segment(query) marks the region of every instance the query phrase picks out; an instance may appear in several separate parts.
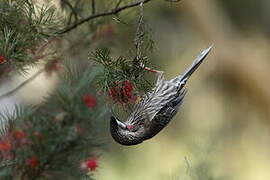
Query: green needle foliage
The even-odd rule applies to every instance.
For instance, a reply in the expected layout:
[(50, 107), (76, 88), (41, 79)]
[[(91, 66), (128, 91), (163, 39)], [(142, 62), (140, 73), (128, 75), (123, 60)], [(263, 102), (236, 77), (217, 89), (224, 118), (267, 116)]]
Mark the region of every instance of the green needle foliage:
[(151, 85), (145, 78), (146, 69), (145, 71), (140, 65), (140, 63), (146, 63), (146, 61), (147, 57), (143, 58), (140, 60), (132, 59), (134, 60), (127, 59), (122, 56), (119, 57), (115, 59), (112, 58), (110, 54), (110, 50), (106, 48), (102, 48), (90, 54), (89, 58), (94, 61), (103, 66), (103, 73), (98, 77), (99, 81), (98, 82), (103, 92), (108, 92), (109, 88), (115, 86), (116, 84), (125, 80), (129, 80), (136, 87), (138, 91), (140, 91), (144, 92), (144, 93), (150, 89)]
[(103, 149), (102, 139), (98, 137), (97, 132), (99, 133), (105, 123), (101, 119), (106, 119), (104, 116), (106, 112), (105, 103), (99, 98), (98, 102), (95, 98), (95, 92), (91, 85), (96, 77), (98, 72), (92, 68), (86, 68), (82, 71), (78, 69), (70, 63), (65, 65), (64, 72), (61, 72), (59, 86), (54, 93), (49, 96), (42, 105), (33, 107), (26, 107), (18, 106), (13, 114), (2, 114), (1, 116), (6, 118), (1, 122), (11, 122), (9, 128), (2, 137), (0, 143), (0, 150), (2, 162), (15, 160), (15, 164), (0, 169), (0, 177), (6, 179), (38, 179), (47, 175), (53, 179), (65, 179), (63, 178), (75, 179), (90, 178), (91, 174), (86, 175), (88, 171), (80, 168), (82, 162), (90, 157), (98, 157), (97, 150)]
[(151, 29), (145, 24), (143, 16), (143, 6), (140, 6), (140, 10), (137, 27), (136, 29), (135, 36), (133, 41), (134, 45), (134, 50), (132, 53), (131, 51), (132, 57), (128, 57), (120, 56), (116, 58), (113, 58), (109, 49), (107, 48), (100, 48), (94, 52), (90, 53), (89, 58), (94, 61), (98, 64), (102, 66), (103, 72), (99, 78), (99, 84), (103, 92), (106, 93), (113, 87), (119, 86), (119, 83), (123, 82), (127, 80), (134, 86), (137, 92), (143, 95), (147, 93), (152, 87), (152, 86), (145, 77), (146, 70), (144, 69), (145, 65), (149, 65), (149, 60), (148, 56), (152, 51), (154, 47), (154, 42), (152, 38), (153, 33)]
[(19, 72), (26, 72), (25, 65), (34, 65), (36, 61), (35, 53), (37, 53), (39, 45), (53, 35), (54, 32), (58, 29), (59, 23), (59, 18), (56, 14), (55, 8), (51, 7), (47, 7), (43, 6), (39, 7), (36, 4), (35, 6), (33, 1), (29, 0), (1, 0), (0, 3), (0, 55), (5, 57), (5, 63), (10, 65)]

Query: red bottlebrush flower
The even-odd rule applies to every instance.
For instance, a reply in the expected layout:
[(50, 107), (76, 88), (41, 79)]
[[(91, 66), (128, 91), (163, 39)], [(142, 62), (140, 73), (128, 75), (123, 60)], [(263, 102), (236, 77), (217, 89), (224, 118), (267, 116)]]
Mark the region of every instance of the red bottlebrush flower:
[(26, 137), (26, 133), (22, 131), (18, 130), (14, 132), (14, 135), (15, 139), (21, 140), (22, 139)]
[(133, 94), (133, 87), (132, 83), (128, 80), (126, 80), (121, 83), (117, 83), (119, 84), (112, 87), (110, 87), (108, 94), (109, 96), (114, 102), (124, 104), (130, 102), (134, 102), (136, 101), (136, 97)]
[(129, 80), (125, 80), (123, 83), (123, 90), (124, 96), (127, 96), (125, 97), (130, 98), (132, 95), (133, 88), (132, 84)]
[(6, 141), (0, 141), (0, 151), (10, 151), (12, 148), (12, 146), (10, 142)]
[(93, 159), (90, 159), (86, 162), (87, 168), (91, 170), (92, 171), (96, 170), (97, 166), (98, 167), (97, 161), (94, 157)]
[(116, 87), (111, 87), (109, 90), (109, 97), (113, 99), (117, 97), (118, 95), (118, 88)]
[(89, 94), (83, 96), (83, 100), (85, 104), (88, 108), (93, 108), (96, 104), (96, 98), (93, 96)]
[(32, 156), (31, 158), (26, 161), (27, 165), (32, 168), (36, 168), (39, 164), (39, 161), (37, 157), (36, 156)]
[(132, 92), (128, 91), (127, 92), (124, 88), (123, 93), (124, 97), (128, 98), (129, 100), (132, 96)]
[(132, 92), (133, 88), (132, 84), (129, 80), (125, 80), (123, 83), (123, 89), (128, 92)]
[(13, 132), (13, 136), (15, 140), (16, 147), (20, 147), (21, 146), (29, 143), (30, 142), (29, 139), (26, 138), (26, 136), (27, 136), (25, 132), (20, 130), (17, 130)]
[(90, 158), (84, 162), (82, 162), (81, 167), (82, 169), (86, 169), (91, 171), (95, 171), (98, 166), (98, 163), (96, 158), (94, 157), (92, 157)]
[(0, 54), (0, 64), (4, 63), (5, 61), (5, 57), (4, 56)]

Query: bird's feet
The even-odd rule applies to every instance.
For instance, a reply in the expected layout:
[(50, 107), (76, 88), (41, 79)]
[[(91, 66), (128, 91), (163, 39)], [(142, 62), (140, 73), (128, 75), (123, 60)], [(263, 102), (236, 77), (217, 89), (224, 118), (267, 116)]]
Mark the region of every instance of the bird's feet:
[(153, 69), (150, 68), (145, 66), (143, 63), (140, 63), (140, 67), (141, 67), (146, 70), (150, 72), (156, 73), (157, 75), (157, 77), (156, 86), (161, 83), (164, 79), (164, 72), (162, 71), (160, 71)]
[(150, 68), (145, 66), (143, 63), (140, 63), (140, 67), (144, 69), (145, 70), (150, 71), (148, 72), (159, 73), (163, 73), (163, 71), (160, 71), (153, 69)]

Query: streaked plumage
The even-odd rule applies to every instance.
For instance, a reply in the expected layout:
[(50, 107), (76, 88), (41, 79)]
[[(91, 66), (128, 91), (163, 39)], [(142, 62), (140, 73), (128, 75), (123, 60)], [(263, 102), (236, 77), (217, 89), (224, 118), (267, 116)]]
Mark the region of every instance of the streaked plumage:
[(113, 113), (110, 121), (111, 128), (111, 134), (115, 141), (123, 145), (135, 145), (140, 143), (146, 140), (151, 138), (161, 131), (170, 121), (178, 111), (182, 103), (184, 98), (187, 91), (184, 87), (187, 81), (192, 74), (199, 66), (203, 61), (210, 51), (212, 46), (203, 51), (194, 61), (192, 65), (182, 74), (170, 80), (165, 80), (164, 76), (162, 71), (156, 71), (157, 75), (158, 75), (157, 80), (155, 87), (151, 92), (144, 96), (142, 101), (135, 106), (133, 111), (128, 118), (126, 122), (121, 122)]

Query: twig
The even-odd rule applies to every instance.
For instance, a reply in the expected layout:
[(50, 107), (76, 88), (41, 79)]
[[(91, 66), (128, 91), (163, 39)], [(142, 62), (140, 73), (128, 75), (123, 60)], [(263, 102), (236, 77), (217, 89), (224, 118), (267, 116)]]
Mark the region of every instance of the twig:
[(71, 22), (72, 17), (74, 14), (75, 22), (79, 21), (78, 20), (78, 18), (77, 13), (74, 8), (68, 0), (62, 0), (62, 2), (66, 4), (69, 8), (71, 11), (68, 21), (68, 24), (72, 23)]
[[(74, 9), (77, 9), (79, 4), (81, 0), (78, 0), (75, 2)], [(80, 14), (80, 13), (75, 14), (81, 18), (83, 18)], [(76, 21), (77, 23), (77, 20)]]
[(141, 38), (142, 38), (144, 34), (143, 23), (143, 2), (141, 2), (140, 5), (140, 17), (136, 31), (134, 40), (134, 44), (136, 49), (136, 55), (135, 60), (140, 60), (142, 55), (141, 51), (141, 47), (142, 43), (143, 43)]
[[(117, 8), (113, 9), (113, 10), (97, 14), (90, 16), (87, 18), (82, 20), (61, 32), (59, 32), (59, 34), (63, 34), (68, 32), (74, 29), (78, 26), (92, 19), (94, 19), (100, 17), (112, 15), (116, 14), (126, 9), (140, 5), (152, 1), (150, 0), (143, 0), (141, 1), (136, 2)], [(44, 68), (40, 70), (31, 77), (23, 82), (18, 86), (12, 90), (8, 92), (1, 95), (0, 96), (0, 100), (1, 100), (6, 97), (13, 95), (15, 92), (19, 90), (24, 86), (30, 82), (38, 76), (44, 71), (45, 71), (45, 68)], [(51, 39), (44, 45), (36, 52), (42, 52), (46, 46), (56, 39), (55, 38), (55, 37)], [(143, 14), (143, 10), (141, 7), (141, 15), (138, 28), (137, 30), (138, 32), (139, 27), (142, 22)], [(118, 1), (121, 2), (121, 1), (122, 0)], [(141, 50), (136, 50), (139, 51)]]
[[(1, 100), (16, 93), (16, 91), (20, 90), (21, 88), (29, 83), (33, 80), (43, 72), (46, 71), (46, 65), (41, 69), (28, 79), (23, 82), (15, 88), (10, 91), (7, 92), (1, 95), (0, 96), (0, 100)], [(74, 47), (72, 46), (70, 47), (69, 47), (59, 54), (56, 58), (58, 58), (62, 56), (68, 52)], [(43, 49), (44, 47), (45, 46), (46, 46), (54, 40), (56, 39), (52, 39), (47, 42), (47, 43), (42, 46)], [(39, 58), (40, 59), (44, 57), (42, 56), (38, 56), (35, 58)], [(44, 51), (40, 49), (36, 52), (41, 52)], [(51, 55), (49, 54), (48, 54), (46, 55)]]
[(113, 9), (109, 11), (104, 12), (92, 15), (86, 18), (81, 20), (69, 27), (57, 33), (59, 34), (63, 34), (69, 32), (74, 29), (83, 24), (93, 19), (106, 16), (113, 15), (114, 15), (126, 9), (127, 9), (140, 5), (142, 3), (146, 4), (147, 3), (151, 1), (152, 0), (141, 0), (143, 1), (138, 1), (133, 3), (127, 4), (129, 5), (122, 6), (118, 8)]
[(12, 95), (17, 91), (19, 90), (24, 86), (30, 82), (42, 73), (45, 69), (44, 67), (43, 69), (41, 69), (28, 79), (23, 82), (15, 88), (8, 92), (1, 95), (0, 96), (0, 100), (4, 99), (4, 98)]
[(123, 0), (119, 0), (116, 5), (115, 8), (116, 9), (119, 7), (122, 1)]
[[(33, 80), (42, 73), (45, 69), (44, 67), (43, 69), (41, 69), (28, 79), (23, 82), (15, 88), (10, 91), (7, 92), (1, 95), (0, 96), (0, 100), (4, 99), (4, 98), (12, 95), (17, 91), (19, 90), (24, 86)], [(37, 50), (33, 53), (36, 54), (40, 54), (44, 51), (46, 47), (54, 41), (58, 39), (55, 37), (53, 37), (51, 38), (43, 45)], [(35, 57), (35, 60), (38, 60), (43, 58), (49, 55), (55, 54), (55, 52), (51, 52), (53, 53), (49, 53), (42, 55), (40, 55)]]
[(95, 0), (92, 0), (92, 5), (91, 3), (92, 9), (92, 14), (93, 16), (96, 12), (96, 7)]
[(47, 46), (53, 42), (54, 41), (58, 40), (58, 38), (56, 37), (52, 37), (48, 39), (46, 43), (39, 48), (39, 49), (34, 52), (34, 54), (39, 54), (43, 52)]
[(36, 56), (35, 60), (39, 60), (44, 58), (50, 55), (52, 55), (56, 54), (56, 51), (54, 51), (52, 52), (38, 56)]

